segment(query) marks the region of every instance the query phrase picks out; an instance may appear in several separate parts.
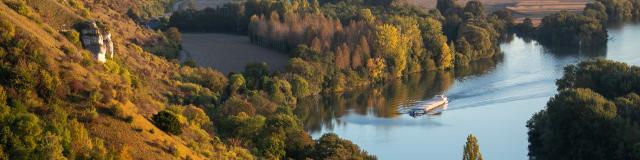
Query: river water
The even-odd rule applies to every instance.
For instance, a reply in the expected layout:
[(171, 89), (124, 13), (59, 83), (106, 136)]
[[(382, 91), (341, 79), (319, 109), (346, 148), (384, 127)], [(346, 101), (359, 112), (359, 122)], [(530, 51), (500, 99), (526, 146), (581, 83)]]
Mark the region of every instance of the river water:
[[(609, 29), (610, 39), (607, 49), (597, 50), (581, 50), (547, 49), (536, 42), (515, 37), (510, 42), (500, 45), (505, 56), (499, 60), (487, 60), (474, 63), (469, 67), (460, 69), (454, 72), (426, 73), (410, 76), (387, 85), (368, 88), (338, 95), (326, 95), (322, 97), (312, 97), (301, 101), (295, 112), (303, 119), (306, 128), (315, 139), (326, 133), (334, 133), (357, 144), (380, 159), (438, 159), (447, 160), (461, 159), (462, 151), (467, 135), (473, 134), (478, 138), (481, 151), (485, 159), (527, 159), (527, 133), (526, 122), (535, 113), (543, 109), (548, 99), (556, 93), (555, 79), (561, 78), (564, 66), (596, 58), (605, 58), (640, 66), (640, 26), (635, 24)], [(424, 116), (415, 118), (405, 114), (398, 114), (397, 109), (415, 105), (421, 101), (430, 99), (437, 94), (446, 94), (450, 99), (449, 109), (440, 115)]]

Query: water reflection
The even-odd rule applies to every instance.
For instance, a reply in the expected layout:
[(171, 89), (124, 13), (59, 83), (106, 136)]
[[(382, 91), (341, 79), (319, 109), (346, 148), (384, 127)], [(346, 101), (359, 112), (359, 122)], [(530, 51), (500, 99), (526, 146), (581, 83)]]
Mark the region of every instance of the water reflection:
[[(459, 159), (466, 136), (471, 132), (478, 137), (482, 152), (486, 159), (527, 159), (527, 131), (525, 124), (532, 114), (541, 110), (551, 96), (556, 93), (555, 80), (562, 76), (564, 66), (597, 58), (606, 58), (636, 65), (640, 64), (639, 48), (636, 41), (640, 33), (640, 25), (628, 25), (622, 28), (609, 30), (611, 38), (607, 48), (599, 49), (575, 50), (540, 46), (537, 42), (516, 37), (512, 41), (502, 44), (503, 59), (478, 61), (466, 67), (447, 72), (430, 72), (412, 75), (384, 86), (374, 86), (356, 91), (337, 95), (326, 95), (322, 97), (313, 97), (301, 101), (295, 112), (304, 120), (306, 129), (315, 137), (319, 137), (322, 133), (332, 132), (352, 141), (382, 159), (424, 159), (424, 155), (428, 155), (430, 159)], [(419, 101), (430, 99), (437, 94), (446, 94), (450, 100), (448, 110), (440, 116), (425, 116), (417, 118), (395, 113), (397, 108), (412, 105)]]
[[(436, 71), (412, 74), (403, 78), (389, 82), (385, 85), (365, 88), (345, 93), (308, 97), (299, 101), (298, 106), (295, 111), (300, 118), (304, 121), (305, 129), (313, 133), (320, 131), (323, 127), (330, 130), (333, 129), (335, 124), (340, 125), (345, 121), (352, 123), (364, 123), (363, 121), (369, 121), (365, 123), (381, 124), (389, 124), (393, 122), (389, 120), (402, 115), (397, 110), (401, 108), (416, 105), (419, 101), (430, 98), (438, 94), (442, 94), (452, 86), (456, 79), (462, 79), (469, 76), (478, 76), (495, 69), (496, 64), (500, 62), (499, 59), (486, 59), (471, 63), (465, 67), (459, 67), (453, 71)], [(394, 124), (399, 125), (412, 122), (394, 122)], [(376, 119), (367, 119), (362, 117), (379, 117)], [(344, 119), (347, 114), (355, 114)]]

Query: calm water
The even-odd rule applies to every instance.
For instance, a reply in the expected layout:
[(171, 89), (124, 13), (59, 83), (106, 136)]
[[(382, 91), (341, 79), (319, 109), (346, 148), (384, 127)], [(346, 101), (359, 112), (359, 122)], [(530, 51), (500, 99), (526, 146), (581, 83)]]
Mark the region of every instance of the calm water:
[[(475, 63), (468, 69), (460, 69), (454, 72), (428, 73), (410, 76), (389, 85), (369, 88), (345, 94), (310, 98), (301, 102), (296, 112), (305, 122), (306, 128), (315, 139), (325, 133), (332, 132), (352, 141), (382, 159), (461, 159), (462, 147), (469, 133), (478, 136), (481, 151), (485, 159), (527, 159), (527, 134), (526, 121), (536, 112), (542, 110), (548, 99), (556, 93), (555, 80), (561, 77), (563, 67), (580, 61), (598, 58), (606, 58), (640, 66), (640, 25), (628, 25), (609, 31), (611, 38), (607, 48), (602, 50), (548, 50), (534, 42), (515, 37), (511, 42), (500, 45), (505, 56), (499, 61), (488, 60)], [(396, 110), (402, 107), (409, 107), (436, 94), (446, 94), (450, 99), (449, 110), (440, 115), (414, 118), (404, 114), (398, 114)]]

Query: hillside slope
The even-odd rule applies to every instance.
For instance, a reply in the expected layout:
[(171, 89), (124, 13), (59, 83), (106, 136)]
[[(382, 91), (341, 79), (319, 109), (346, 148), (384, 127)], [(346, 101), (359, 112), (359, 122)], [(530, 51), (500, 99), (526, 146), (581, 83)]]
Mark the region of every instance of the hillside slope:
[[(214, 69), (184, 66), (152, 54), (142, 46), (160, 46), (169, 38), (167, 34), (142, 27), (135, 20), (163, 14), (165, 8), (172, 0), (0, 0), (0, 159), (256, 159), (277, 159), (285, 157), (323, 159), (327, 157), (348, 155), (357, 159), (375, 159), (349, 141), (330, 135), (314, 141), (302, 128), (301, 122), (291, 113), (291, 99), (283, 96), (291, 96), (290, 85), (276, 78), (267, 80), (268, 90), (248, 90), (244, 83), (255, 78), (238, 74), (226, 76)], [(82, 26), (95, 21), (105, 32), (110, 33), (115, 52), (114, 57), (110, 57), (103, 63), (96, 60), (94, 54), (83, 48)], [(258, 72), (261, 79), (271, 78), (266, 72)]]
[[(83, 11), (68, 4), (60, 4), (65, 1), (43, 0), (28, 0), (24, 9), (31, 13), (25, 14), (5, 4), (16, 5), (9, 1), (0, 4), (0, 20), (4, 31), (10, 30), (14, 32), (3, 32), (2, 51), (2, 94), (8, 98), (4, 103), (10, 112), (37, 116), (36, 123), (45, 129), (29, 133), (36, 137), (58, 137), (63, 148), (59, 150), (67, 157), (127, 157), (135, 159), (172, 159), (172, 157), (189, 157), (193, 159), (222, 158), (236, 153), (226, 153), (226, 146), (206, 142), (210, 138), (202, 128), (189, 126), (181, 136), (169, 135), (153, 125), (150, 119), (151, 115), (165, 108), (165, 93), (176, 90), (173, 77), (180, 73), (180, 67), (143, 51), (129, 40), (134, 39), (144, 39), (158, 34), (139, 27), (127, 18), (113, 18), (126, 17), (111, 9), (95, 10), (89, 14), (82, 16)], [(95, 62), (91, 56), (78, 45), (71, 42), (62, 34), (64, 30), (71, 30), (74, 23), (90, 19), (101, 21), (112, 27), (117, 51), (116, 57), (103, 64)], [(24, 149), (3, 141), (9, 159), (22, 159), (26, 155), (35, 156), (39, 147), (24, 145)], [(185, 69), (197, 72), (210, 72), (224, 78), (221, 74), (214, 71), (202, 69)], [(206, 152), (194, 150), (193, 143), (202, 143), (198, 147), (211, 149)], [(21, 122), (17, 119), (7, 118), (6, 122)], [(58, 116), (62, 118), (54, 122), (50, 118)], [(21, 156), (13, 154), (19, 150), (25, 154)], [(41, 154), (57, 154), (50, 150)], [(53, 93), (43, 93), (46, 87)], [(36, 138), (35, 144), (46, 143), (37, 141), (41, 138)], [(28, 81), (19, 77), (34, 79)], [(247, 154), (246, 150), (237, 152)], [(119, 107), (118, 113), (112, 113)], [(47, 127), (55, 124), (59, 126)]]

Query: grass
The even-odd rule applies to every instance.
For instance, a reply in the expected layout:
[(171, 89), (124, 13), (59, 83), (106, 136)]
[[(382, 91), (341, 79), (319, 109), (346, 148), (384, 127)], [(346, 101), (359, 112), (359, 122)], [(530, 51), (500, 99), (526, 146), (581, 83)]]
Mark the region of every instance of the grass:
[(41, 15), (43, 20), (48, 24), (57, 29), (67, 29), (71, 27), (76, 23), (85, 20), (76, 14), (69, 8), (64, 6), (57, 1), (47, 0), (26, 0), (29, 6), (30, 6), (37, 12)]
[[(164, 107), (164, 93), (175, 90), (171, 77), (180, 70), (178, 64), (171, 63), (163, 59), (141, 50), (136, 44), (143, 42), (159, 33), (140, 27), (117, 10), (111, 8), (108, 4), (117, 4), (121, 3), (134, 4), (144, 2), (131, 0), (106, 0), (86, 6), (92, 10), (92, 19), (101, 20), (113, 28), (112, 33), (116, 51), (116, 58), (108, 61), (116, 62), (122, 69), (109, 71), (109, 67), (90, 60), (89, 55), (83, 49), (64, 38), (60, 31), (76, 21), (84, 20), (81, 12), (69, 5), (62, 4), (57, 0), (26, 0), (35, 18), (29, 18), (19, 14), (4, 3), (0, 3), (0, 18), (16, 26), (17, 30), (35, 40), (34, 42), (42, 45), (42, 54), (52, 61), (48, 67), (55, 73), (59, 73), (64, 86), (69, 86), (68, 90), (73, 90), (73, 85), (67, 83), (77, 84), (82, 90), (76, 95), (84, 96), (86, 92), (95, 94), (95, 105), (88, 102), (74, 102), (72, 93), (66, 98), (64, 104), (69, 104), (68, 108), (74, 108), (92, 106), (86, 111), (88, 119), (84, 125), (88, 130), (91, 137), (98, 137), (104, 139), (105, 147), (120, 151), (126, 150), (133, 159), (173, 159), (189, 157), (196, 159), (205, 159), (203, 155), (186, 146), (186, 142), (179, 137), (169, 135), (156, 128), (147, 118)], [(122, 119), (98, 111), (106, 109), (105, 103), (116, 101), (123, 104)], [(130, 71), (131, 77), (137, 84), (133, 86), (119, 70)], [(155, 147), (152, 142), (160, 142)], [(172, 153), (167, 152), (170, 147)]]

